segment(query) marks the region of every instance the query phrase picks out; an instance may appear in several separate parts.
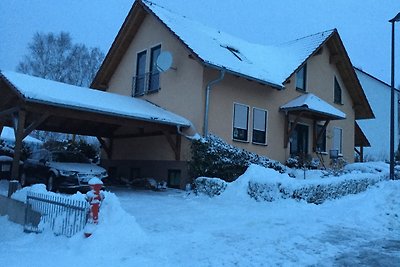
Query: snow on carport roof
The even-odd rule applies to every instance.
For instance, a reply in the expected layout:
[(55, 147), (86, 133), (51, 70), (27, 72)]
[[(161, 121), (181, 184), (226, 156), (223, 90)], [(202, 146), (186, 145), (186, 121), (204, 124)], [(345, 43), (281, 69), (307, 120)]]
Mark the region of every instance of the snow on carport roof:
[(156, 4), (148, 2), (143, 2), (166, 26), (180, 38), (183, 42), (207, 64), (219, 68), (224, 68), (236, 74), (245, 76), (249, 78), (281, 88), (284, 82), (316, 49), (320, 47), (335, 30), (330, 30), (312, 35), (279, 45), (262, 45), (250, 43), (241, 39), (204, 25), (189, 19), (185, 16), (174, 13)]
[(1, 71), (0, 75), (4, 77), (14, 88), (20, 92), (27, 101), (36, 102), (57, 106), (68, 107), (72, 109), (77, 109), (140, 120), (149, 121), (165, 124), (189, 127), (192, 123), (183, 117), (166, 110), (147, 101), (131, 97), (101, 91), (88, 88), (71, 85), (32, 76), (8, 71)]
[[(15, 136), (14, 131), (12, 128), (8, 127), (4, 127), (1, 133), (0, 138), (2, 140), (13, 142), (15, 142)], [(25, 137), (23, 141), (27, 143), (33, 144), (37, 144), (39, 145), (43, 144), (43, 142), (35, 138), (28, 135), (28, 136)]]
[(331, 117), (334, 119), (346, 119), (346, 114), (332, 106), (312, 93), (307, 93), (296, 98), (290, 101), (281, 107), (282, 110), (300, 110), (309, 111)]

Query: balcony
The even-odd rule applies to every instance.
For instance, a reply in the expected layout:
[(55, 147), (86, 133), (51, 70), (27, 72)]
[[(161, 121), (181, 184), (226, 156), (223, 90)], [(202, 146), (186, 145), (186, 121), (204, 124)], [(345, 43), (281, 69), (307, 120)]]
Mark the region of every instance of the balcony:
[(142, 96), (146, 94), (149, 94), (157, 92), (160, 90), (160, 74), (157, 70), (157, 72), (149, 72), (141, 75), (135, 76), (133, 77), (132, 86), (132, 96), (136, 97), (138, 96)]

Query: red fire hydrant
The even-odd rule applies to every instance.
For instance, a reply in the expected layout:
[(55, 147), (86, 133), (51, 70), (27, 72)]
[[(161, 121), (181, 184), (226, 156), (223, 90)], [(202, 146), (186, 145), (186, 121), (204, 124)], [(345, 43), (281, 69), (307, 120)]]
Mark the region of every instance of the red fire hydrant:
[(85, 228), (85, 237), (89, 237), (92, 235), (94, 228), (98, 223), (98, 216), (101, 203), (104, 198), (104, 194), (102, 190), (101, 189), (103, 185), (103, 183), (100, 179), (96, 178), (91, 178), (93, 179), (90, 179), (88, 184), (90, 185), (91, 189), (90, 191), (86, 193), (86, 200), (89, 202), (90, 206), (90, 211), (88, 221), (88, 223)]

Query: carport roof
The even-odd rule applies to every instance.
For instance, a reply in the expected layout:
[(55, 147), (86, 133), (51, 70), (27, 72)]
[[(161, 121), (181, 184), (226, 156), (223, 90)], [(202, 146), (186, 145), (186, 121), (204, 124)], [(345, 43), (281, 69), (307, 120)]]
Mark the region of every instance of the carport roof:
[(80, 87), (14, 72), (10, 71), (0, 71), (0, 78), (9, 84), (25, 101), (59, 107), (82, 111), (86, 111), (125, 118), (162, 124), (186, 127), (190, 127), (191, 122), (183, 117), (173, 113), (154, 104), (144, 100), (83, 87)]

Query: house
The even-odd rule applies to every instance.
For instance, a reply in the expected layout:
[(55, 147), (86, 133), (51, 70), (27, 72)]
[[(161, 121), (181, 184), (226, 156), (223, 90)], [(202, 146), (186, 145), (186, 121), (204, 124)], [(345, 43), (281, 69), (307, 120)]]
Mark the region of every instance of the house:
[[(371, 146), (364, 149), (364, 159), (371, 161), (382, 161), (389, 160), (390, 134), (390, 110), (391, 86), (379, 79), (359, 68), (355, 68), (356, 73), (374, 113), (376, 119), (370, 120), (361, 120), (357, 122), (371, 144)], [(399, 142), (399, 126), (398, 105), (395, 105), (395, 125), (394, 132), (395, 150), (397, 150)], [(398, 103), (399, 98), (397, 89), (394, 102)]]
[[(105, 91), (148, 101), (191, 120), (191, 128), (178, 128), (175, 134), (164, 135), (140, 130), (134, 136), (113, 140), (112, 158), (104, 157), (102, 162), (119, 175), (129, 177), (154, 177), (167, 179), (170, 186), (183, 187), (187, 176), (187, 162), (190, 158), (190, 137), (196, 133), (217, 135), (232, 145), (284, 162), (291, 156), (305, 154), (320, 158), (326, 165), (329, 161), (329, 153), (332, 149), (350, 163), (354, 160), (355, 141), (363, 140), (361, 131), (356, 131), (356, 120), (373, 118), (374, 115), (360, 84), (344, 46), (336, 29), (322, 32), (275, 46), (265, 46), (251, 43), (206, 26), (148, 1), (135, 1), (91, 86)], [(179, 140), (179, 153), (172, 153), (168, 145), (180, 135), (188, 137)], [(161, 60), (157, 60), (160, 54), (170, 62), (170, 70), (160, 71)], [(116, 135), (123, 135), (123, 132), (115, 131)]]

